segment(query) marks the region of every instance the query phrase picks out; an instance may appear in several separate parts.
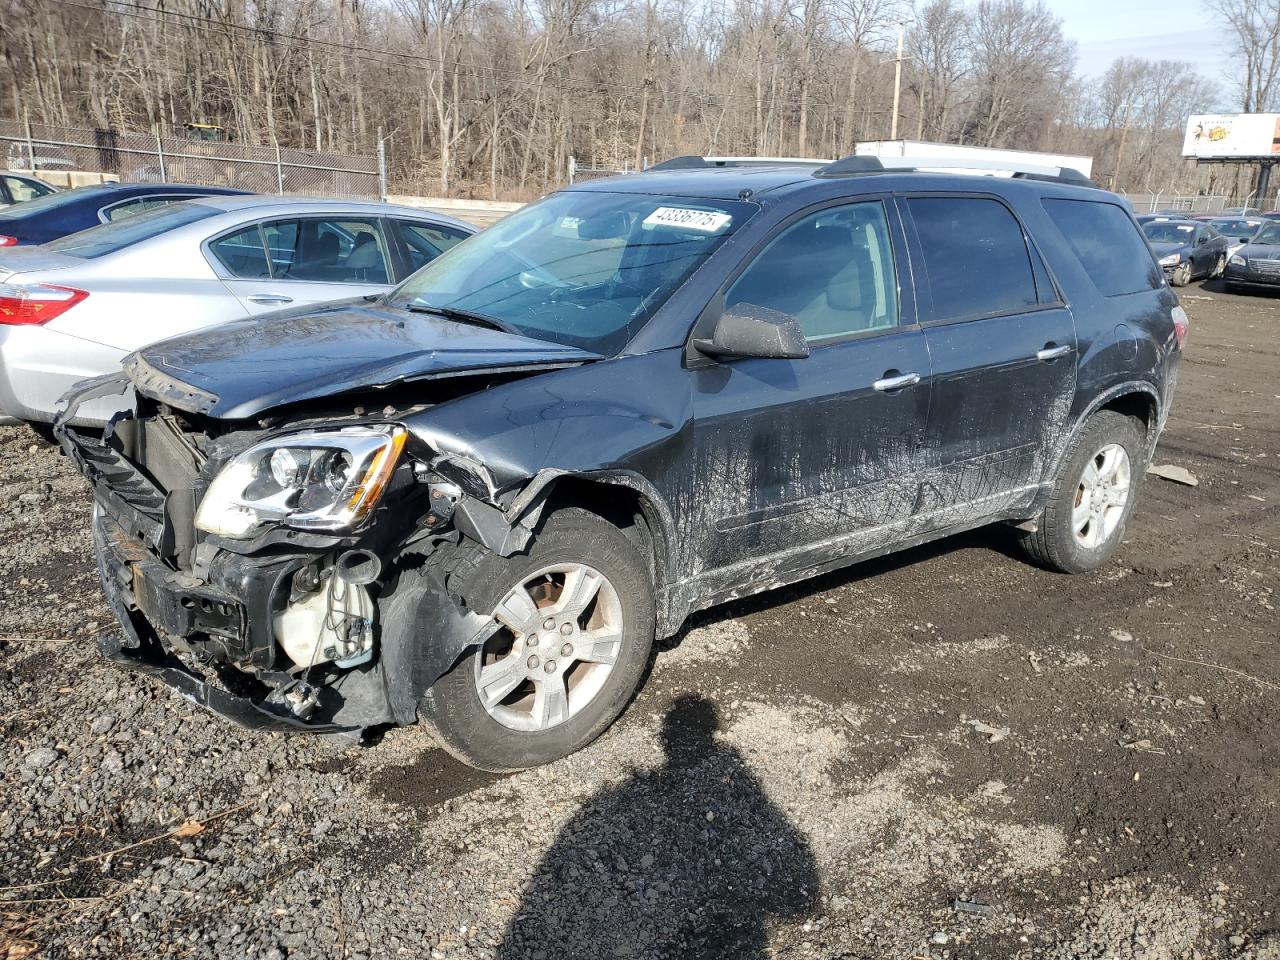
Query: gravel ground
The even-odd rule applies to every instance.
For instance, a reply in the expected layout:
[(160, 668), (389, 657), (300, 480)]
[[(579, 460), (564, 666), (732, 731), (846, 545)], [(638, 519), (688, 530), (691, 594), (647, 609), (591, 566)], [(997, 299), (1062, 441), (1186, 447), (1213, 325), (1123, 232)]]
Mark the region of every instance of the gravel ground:
[(24, 428), (0, 429), (0, 957), (387, 958), (930, 957), (1280, 958), (1280, 770), (1276, 592), (1280, 579), (1280, 301), (1187, 288), (1192, 334), (1173, 417), (1156, 460), (1188, 467), (1201, 481), (1194, 489), (1151, 477), (1119, 558), (1097, 574), (1068, 578), (1036, 570), (1013, 558), (1004, 532), (983, 531), (709, 613), (657, 658), (649, 684), (625, 718), (593, 747), (551, 767), (498, 779), (459, 767), (415, 727), (391, 731), (371, 746), (237, 730), (187, 705), (157, 684), (98, 663), (91, 640), (112, 626), (90, 566), (86, 486)]

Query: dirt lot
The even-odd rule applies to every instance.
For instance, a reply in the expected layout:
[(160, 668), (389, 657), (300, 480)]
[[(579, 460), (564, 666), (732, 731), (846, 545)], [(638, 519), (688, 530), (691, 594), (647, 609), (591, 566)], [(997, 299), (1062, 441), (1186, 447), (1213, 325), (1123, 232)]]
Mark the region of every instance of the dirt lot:
[(1280, 957), (1280, 618), (1280, 300), (1186, 288), (1192, 331), (1173, 416), (1156, 460), (1188, 467), (1201, 481), (1194, 489), (1151, 477), (1119, 558), (1100, 573), (1068, 579), (1015, 560), (1003, 531), (985, 531), (711, 613), (658, 656), (650, 682), (630, 713), (593, 748), (547, 769), (496, 779), (459, 768), (416, 729), (393, 730), (371, 747), (235, 730), (191, 708), (153, 683), (98, 663), (91, 638), (112, 627), (90, 567), (86, 488), (23, 428), (0, 428), (0, 789), (0, 960), (27, 956), (270, 958), (615, 957)]

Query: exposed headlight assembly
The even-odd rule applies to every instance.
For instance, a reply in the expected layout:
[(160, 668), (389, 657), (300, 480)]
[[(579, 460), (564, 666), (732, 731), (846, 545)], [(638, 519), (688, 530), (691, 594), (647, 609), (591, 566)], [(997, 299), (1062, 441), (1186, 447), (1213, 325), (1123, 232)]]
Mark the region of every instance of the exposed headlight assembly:
[(1162, 266), (1176, 266), (1181, 262), (1182, 256), (1178, 253), (1173, 253), (1159, 259), (1159, 264)]
[(359, 427), (328, 431), (309, 431), (278, 437), (253, 446), (225, 465), (210, 485), (196, 515), (195, 527), (206, 532), (230, 538), (244, 538), (264, 523), (275, 522), (302, 529), (337, 530), (348, 528), (366, 517), (383, 492), (398, 461), (407, 435), (401, 426)]

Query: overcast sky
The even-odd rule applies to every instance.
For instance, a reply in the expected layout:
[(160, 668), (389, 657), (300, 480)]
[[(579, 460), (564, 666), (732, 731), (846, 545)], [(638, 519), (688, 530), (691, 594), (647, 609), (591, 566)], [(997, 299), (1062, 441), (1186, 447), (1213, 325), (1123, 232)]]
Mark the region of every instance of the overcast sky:
[(1078, 68), (1084, 75), (1097, 76), (1117, 57), (1131, 55), (1155, 60), (1166, 59), (1190, 61), (1206, 77), (1226, 87), (1234, 76), (1223, 39), (1222, 29), (1208, 16), (1204, 0), (1046, 0), (1046, 5), (1062, 18), (1066, 35), (1077, 43)]

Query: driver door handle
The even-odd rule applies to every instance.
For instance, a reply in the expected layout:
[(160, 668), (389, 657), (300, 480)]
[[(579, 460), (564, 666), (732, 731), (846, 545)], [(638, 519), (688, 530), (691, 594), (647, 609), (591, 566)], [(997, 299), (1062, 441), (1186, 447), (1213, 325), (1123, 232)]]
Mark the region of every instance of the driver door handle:
[(287, 304), (293, 302), (293, 298), (282, 294), (262, 293), (264, 294), (251, 294), (246, 298), (251, 302), (262, 305)]
[(917, 373), (909, 373), (892, 376), (887, 376), (874, 382), (872, 385), (875, 390), (881, 392), (891, 392), (918, 384), (922, 377)]
[(1069, 354), (1072, 350), (1071, 345), (1055, 345), (1049, 344), (1036, 353), (1036, 359), (1043, 361), (1050, 361)]

